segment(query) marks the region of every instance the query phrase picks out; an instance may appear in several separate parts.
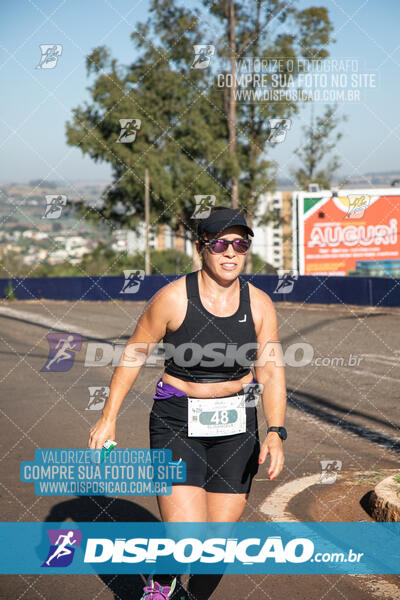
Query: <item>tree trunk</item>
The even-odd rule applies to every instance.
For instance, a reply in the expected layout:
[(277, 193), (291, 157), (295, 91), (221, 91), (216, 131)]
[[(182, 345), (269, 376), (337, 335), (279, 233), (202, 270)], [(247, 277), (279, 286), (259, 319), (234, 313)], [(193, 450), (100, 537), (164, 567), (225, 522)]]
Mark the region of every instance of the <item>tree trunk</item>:
[(150, 254), (149, 240), (150, 218), (150, 181), (149, 170), (147, 167), (145, 170), (145, 275), (151, 275)]
[[(260, 153), (257, 141), (259, 137), (258, 135), (256, 119), (256, 111), (254, 105), (251, 105), (250, 110), (250, 140), (249, 138), (250, 154), (249, 168), (250, 174), (250, 189), (248, 207), (247, 205), (248, 215), (246, 219), (250, 227), (253, 228), (256, 199), (255, 196), (255, 178), (257, 170), (257, 159)], [(252, 44), (256, 57), (259, 53), (259, 40), (261, 32), (260, 24), (261, 0), (258, 0), (257, 5), (255, 28), (256, 34), (256, 38)], [(245, 273), (250, 275), (253, 271), (252, 266), (252, 247), (247, 254), (245, 264)], [(253, 77), (252, 86), (254, 90), (254, 79)]]
[[(228, 36), (230, 49), (231, 69), (231, 76), (230, 99), (228, 120), (229, 144), (230, 153), (235, 160), (236, 156), (236, 50), (235, 27), (235, 19), (234, 0), (229, 0), (228, 23)], [(234, 209), (238, 208), (238, 178), (235, 174), (232, 179), (231, 202)]]
[[(252, 251), (251, 246), (249, 250), (247, 253), (245, 263), (245, 273), (248, 274), (252, 274), (253, 271), (252, 266)], [(247, 217), (246, 218), (247, 223), (250, 228), (253, 228), (253, 216), (252, 212), (249, 212)]]

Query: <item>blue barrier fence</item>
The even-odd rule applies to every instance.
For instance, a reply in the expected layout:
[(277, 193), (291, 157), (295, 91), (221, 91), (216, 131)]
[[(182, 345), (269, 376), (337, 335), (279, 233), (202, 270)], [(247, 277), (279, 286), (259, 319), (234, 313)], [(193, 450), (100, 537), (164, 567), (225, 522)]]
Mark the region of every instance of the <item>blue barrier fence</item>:
[[(279, 279), (276, 275), (243, 275), (242, 277), (270, 295), (273, 301), (286, 301), (298, 303), (344, 304), (372, 306), (400, 306), (400, 279), (375, 277), (299, 276), (290, 293), (275, 293)], [(183, 275), (151, 275), (145, 277), (135, 291), (121, 294), (125, 283), (124, 276), (86, 277), (22, 278), (0, 279), (0, 297), (5, 298), (11, 282), (14, 298), (22, 300), (48, 299), (74, 301), (107, 301), (115, 299), (126, 301), (148, 301), (160, 288)]]

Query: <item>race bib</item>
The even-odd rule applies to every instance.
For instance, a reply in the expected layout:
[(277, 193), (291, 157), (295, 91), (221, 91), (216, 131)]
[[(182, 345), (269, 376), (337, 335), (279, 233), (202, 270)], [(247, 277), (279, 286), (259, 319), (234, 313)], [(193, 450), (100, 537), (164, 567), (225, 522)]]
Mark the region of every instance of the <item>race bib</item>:
[(229, 435), (242, 433), (246, 431), (246, 418), (245, 395), (236, 395), (231, 397), (202, 399), (188, 397), (188, 437), (207, 437)]

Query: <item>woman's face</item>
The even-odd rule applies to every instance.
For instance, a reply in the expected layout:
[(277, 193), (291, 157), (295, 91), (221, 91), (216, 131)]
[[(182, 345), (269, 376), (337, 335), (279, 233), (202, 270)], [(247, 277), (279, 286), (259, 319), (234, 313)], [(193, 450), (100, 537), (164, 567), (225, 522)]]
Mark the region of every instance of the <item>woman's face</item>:
[[(226, 280), (234, 280), (242, 270), (245, 262), (246, 254), (241, 254), (235, 251), (231, 243), (223, 253), (213, 253), (209, 247), (205, 246), (201, 251), (201, 256), (203, 260), (203, 267), (219, 277)], [(246, 238), (244, 228), (240, 226), (233, 226), (225, 229), (219, 234), (208, 233), (203, 236), (208, 240), (215, 239), (225, 239), (231, 241), (240, 238)], [(196, 249), (199, 250), (199, 242), (196, 240)]]

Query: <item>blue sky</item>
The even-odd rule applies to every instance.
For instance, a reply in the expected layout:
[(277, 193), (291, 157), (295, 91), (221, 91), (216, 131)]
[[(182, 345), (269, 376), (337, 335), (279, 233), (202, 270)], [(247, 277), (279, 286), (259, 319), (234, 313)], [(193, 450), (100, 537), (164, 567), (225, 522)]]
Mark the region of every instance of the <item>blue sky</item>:
[[(137, 22), (145, 20), (150, 3), (145, 0), (65, 0), (3, 0), (0, 10), (0, 72), (2, 92), (0, 99), (0, 132), (2, 153), (0, 182), (21, 181), (46, 177), (65, 182), (79, 180), (109, 180), (112, 172), (107, 164), (94, 162), (66, 144), (65, 121), (70, 120), (72, 109), (90, 98), (86, 88), (92, 81), (86, 77), (85, 57), (94, 47), (104, 44), (110, 48), (112, 56), (125, 65), (135, 59), (135, 50), (129, 36)], [(361, 71), (377, 74), (377, 89), (361, 90), (361, 102), (340, 104), (340, 111), (349, 117), (343, 129), (344, 137), (337, 148), (343, 162), (342, 174), (359, 174), (369, 171), (400, 170), (400, 123), (398, 112), (400, 89), (400, 46), (398, 32), (400, 17), (400, 3), (395, 0), (300, 0), (299, 6), (323, 5), (328, 8), (335, 30), (336, 43), (330, 46), (331, 58), (355, 57), (360, 61)], [(297, 164), (293, 151), (301, 140), (301, 126), (308, 122), (310, 110), (307, 106), (294, 121), (285, 143), (278, 145), (270, 154), (280, 163), (280, 176), (285, 176), (289, 168)], [(35, 69), (40, 57), (39, 44), (54, 43), (63, 44), (63, 53), (55, 69), (41, 70)], [(185, 0), (185, 6), (201, 6), (200, 2)], [(317, 103), (315, 111), (320, 111), (323, 105)]]

